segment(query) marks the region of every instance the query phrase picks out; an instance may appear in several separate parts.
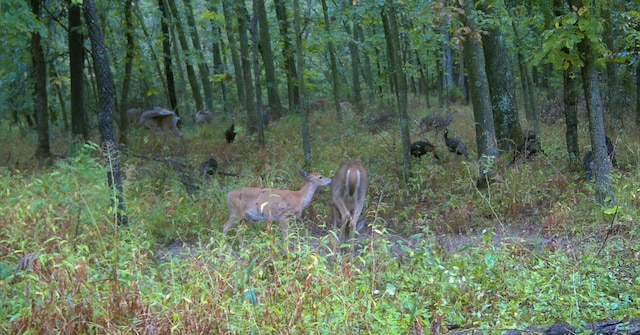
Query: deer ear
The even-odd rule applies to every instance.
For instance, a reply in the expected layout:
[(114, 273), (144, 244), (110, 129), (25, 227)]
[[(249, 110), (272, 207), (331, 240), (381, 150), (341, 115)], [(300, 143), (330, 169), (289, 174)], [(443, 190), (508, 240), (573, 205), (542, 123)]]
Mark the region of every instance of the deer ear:
[(309, 173), (303, 170), (299, 169), (297, 170), (299, 175), (304, 178), (308, 178)]

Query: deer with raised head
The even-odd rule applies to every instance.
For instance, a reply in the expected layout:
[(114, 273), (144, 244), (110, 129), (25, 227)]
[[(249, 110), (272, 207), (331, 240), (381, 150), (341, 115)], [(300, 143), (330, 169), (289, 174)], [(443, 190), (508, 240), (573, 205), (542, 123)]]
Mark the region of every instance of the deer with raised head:
[(442, 115), (436, 114), (432, 114), (424, 118), (419, 122), (415, 121), (421, 129), (422, 133), (427, 132), (431, 129), (435, 129), (437, 132), (443, 130), (450, 125), (453, 121), (456, 113), (448, 113), (445, 119)]
[[(298, 174), (307, 180), (304, 186), (299, 191), (264, 188), (242, 188), (233, 190), (227, 194), (227, 204), (230, 214), (229, 218), (223, 228), (223, 233), (227, 233), (231, 229), (235, 228), (238, 222), (244, 220), (256, 221), (271, 220), (278, 221), (282, 234), (285, 239), (288, 235), (288, 231), (290, 218), (294, 215), (301, 216), (302, 212), (310, 203), (317, 189), (329, 185), (332, 179), (318, 174), (306, 172), (302, 170), (298, 170)], [(237, 235), (241, 235), (239, 230)]]
[(213, 119), (213, 116), (211, 112), (207, 109), (203, 109), (198, 111), (195, 115), (195, 120), (196, 124), (198, 124), (211, 123)]
[(141, 114), (139, 118), (139, 124), (146, 127), (150, 129), (154, 132), (161, 131), (166, 132), (170, 131), (180, 137), (183, 137), (183, 133), (178, 129), (177, 124), (180, 119), (173, 111), (170, 111), (160, 107), (154, 107), (154, 109), (146, 111)]
[(330, 187), (332, 196), (331, 201), (333, 225), (334, 229), (339, 235), (340, 241), (344, 241), (345, 236), (351, 239), (355, 236), (358, 220), (362, 213), (369, 185), (367, 173), (361, 162), (351, 160), (343, 163), (337, 171), (332, 179)]

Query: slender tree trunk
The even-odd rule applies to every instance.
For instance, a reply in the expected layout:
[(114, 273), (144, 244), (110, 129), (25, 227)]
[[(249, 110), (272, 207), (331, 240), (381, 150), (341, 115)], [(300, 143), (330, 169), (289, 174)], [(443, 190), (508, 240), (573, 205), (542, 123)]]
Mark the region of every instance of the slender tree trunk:
[(84, 69), (84, 52), (83, 43), (84, 37), (82, 31), (82, 19), (81, 6), (73, 3), (69, 0), (69, 27), (68, 31), (70, 79), (71, 85), (71, 128), (73, 137), (79, 137), (85, 140), (88, 139), (87, 117), (84, 106), (84, 79), (83, 75)]
[[(160, 11), (162, 14), (161, 27), (163, 39), (162, 43), (163, 47), (163, 59), (166, 81), (168, 98), (171, 110), (178, 111), (177, 101), (177, 97), (172, 63), (171, 50), (171, 38), (169, 30), (168, 22), (170, 22), (170, 15), (166, 7), (165, 0), (158, 0), (158, 4)], [(143, 22), (143, 19), (138, 21)]]
[[(262, 91), (260, 71), (260, 51), (258, 47), (260, 42), (259, 42), (262, 37), (262, 29), (267, 29), (268, 34), (268, 25), (262, 26), (259, 24), (260, 18), (257, 17), (260, 15), (265, 15), (265, 22), (266, 20), (266, 11), (264, 8), (264, 4), (263, 0), (253, 0), (253, 6), (254, 16), (252, 20), (251, 28), (252, 44), (254, 46), (252, 54), (255, 87), (256, 107), (258, 115), (257, 125), (258, 141), (260, 146), (264, 147), (265, 143), (264, 132), (264, 109), (262, 101)], [(270, 50), (270, 43), (267, 38), (269, 45)], [(262, 9), (258, 8), (262, 5)], [(264, 49), (263, 52), (262, 50), (264, 59)]]
[[(617, 73), (617, 64), (614, 60), (612, 56), (606, 64), (607, 82), (607, 103), (608, 109), (611, 114), (616, 120), (620, 121), (623, 117), (622, 94), (623, 90), (620, 84)], [(607, 6), (603, 6), (604, 9), (602, 14), (604, 18), (604, 30), (603, 39), (609, 50), (615, 55), (617, 52), (614, 41), (614, 33), (613, 28), (614, 20), (611, 9)], [(616, 4), (612, 0), (611, 5)]]
[(441, 99), (441, 107), (448, 106), (451, 102), (451, 91), (454, 87), (453, 74), (453, 56), (452, 51), (450, 47), (450, 35), (448, 31), (450, 25), (449, 20), (444, 20), (441, 26), (441, 33), (443, 37), (442, 46), (442, 58), (441, 62), (442, 70), (442, 90), (444, 98), (445, 99)]
[(580, 157), (580, 154), (578, 140), (578, 129), (577, 96), (577, 84), (575, 79), (576, 75), (572, 66), (563, 71), (563, 84), (564, 88), (563, 93), (563, 101), (565, 113), (566, 133), (565, 135), (567, 150), (569, 154), (576, 158)]
[(241, 58), (238, 52), (238, 48), (236, 38), (236, 34), (237, 28), (233, 20), (236, 16), (235, 2), (232, 0), (223, 0), (223, 10), (226, 28), (226, 33), (229, 44), (230, 51), (234, 68), (236, 86), (239, 103), (243, 106), (245, 110), (248, 110), (245, 85), (249, 85), (249, 83), (245, 83)]
[(128, 126), (130, 121), (126, 112), (129, 107), (129, 89), (131, 80), (133, 65), (135, 43), (134, 41), (132, 21), (132, 4), (133, 0), (125, 0), (125, 17), (124, 24), (126, 39), (126, 45), (125, 66), (119, 110), (115, 112), (120, 114), (120, 122), (119, 126), (120, 132), (120, 142), (128, 145)]
[[(213, 90), (209, 75), (209, 71), (206, 60), (203, 53), (196, 23), (194, 18), (192, 5), (191, 4), (191, 0), (182, 0), (186, 8), (186, 12), (187, 24), (188, 24), (192, 42), (194, 52), (198, 55), (198, 60), (197, 62), (198, 70), (202, 84), (206, 108), (212, 112), (214, 111)], [(197, 110), (201, 109), (205, 106), (196, 106)]]
[[(490, 91), (493, 116), (496, 137), (499, 139), (500, 148), (507, 151), (513, 151), (516, 145), (522, 141), (522, 130), (519, 123), (517, 106), (515, 94), (515, 83), (511, 69), (511, 65), (510, 54), (508, 50), (504, 36), (498, 28), (492, 26), (482, 38), (484, 55), (486, 62), (486, 72)], [(495, 13), (493, 9), (484, 9), (489, 13)]]
[[(200, 86), (196, 77), (195, 71), (190, 57), (187, 57), (185, 64), (188, 79), (192, 92), (196, 108), (202, 108), (204, 105), (203, 99), (200, 90)], [(179, 41), (183, 51), (183, 53), (189, 54), (190, 47), (185, 34), (185, 30), (183, 26), (174, 0), (166, 0), (171, 11), (173, 22), (176, 28)]]
[[(47, 82), (46, 62), (43, 48), (41, 44), (42, 40), (38, 29), (34, 29), (31, 35), (31, 47), (34, 87), (34, 102), (37, 126), (38, 142), (38, 148), (36, 152), (36, 157), (42, 160), (48, 160), (51, 156), (49, 137), (49, 124)], [(36, 19), (40, 21), (41, 11), (41, 1), (37, 0), (31, 0), (31, 9)]]
[[(254, 0), (255, 16), (257, 17), (259, 28), (259, 49), (262, 55), (265, 74), (269, 107), (278, 119), (283, 113), (280, 98), (278, 91), (278, 82), (276, 77), (274, 61), (274, 55), (272, 49), (266, 10), (264, 0)], [(262, 113), (263, 108), (259, 108), (260, 113)]]
[(411, 176), (411, 157), (410, 150), (409, 119), (407, 109), (407, 86), (402, 57), (400, 53), (400, 37), (395, 6), (392, 0), (386, 0), (381, 13), (383, 25), (385, 28), (385, 38), (387, 41), (388, 53), (388, 57), (390, 61), (390, 75), (393, 79), (397, 88), (396, 93), (396, 98), (398, 106), (398, 111), (400, 120), (403, 163), (403, 174), (406, 182)]
[(480, 174), (477, 184), (478, 188), (483, 189), (488, 185), (489, 178), (495, 173), (496, 167), (495, 160), (498, 156), (497, 142), (495, 135), (495, 129), (492, 112), (492, 106), (490, 98), (490, 90), (485, 67), (486, 63), (480, 39), (480, 35), (477, 22), (475, 21), (476, 11), (472, 1), (465, 1), (464, 7), (466, 24), (470, 31), (465, 37), (463, 46), (465, 63), (469, 78), (469, 91), (474, 112), (474, 117), (476, 128), (476, 138), (479, 161), (479, 170)]
[(335, 112), (336, 110), (336, 119), (338, 123), (342, 123), (342, 119), (343, 115), (339, 104), (341, 100), (340, 93), (340, 86), (337, 65), (334, 48), (332, 40), (331, 27), (331, 23), (329, 19), (328, 8), (325, 0), (321, 0), (322, 9), (324, 21), (325, 29), (327, 36), (327, 53), (329, 54), (330, 62), (330, 69), (332, 76), (333, 97)]
[[(374, 102), (375, 96), (375, 86), (370, 58), (366, 49), (362, 50), (363, 62), (363, 77), (368, 89), (368, 100), (370, 104)], [(362, 27), (357, 23), (355, 27), (356, 37), (357, 44), (364, 45), (364, 33)], [(362, 113), (362, 110), (359, 111)]]
[(282, 40), (282, 49), (284, 60), (284, 67), (287, 83), (288, 99), (290, 110), (298, 110), (300, 103), (300, 85), (297, 79), (298, 77), (296, 66), (295, 55), (294, 49), (293, 49), (289, 32), (289, 23), (285, 4), (285, 0), (274, 0), (274, 4), (277, 18), (279, 23), (279, 28)]
[(109, 163), (109, 168), (107, 174), (107, 181), (110, 189), (109, 192), (114, 195), (112, 199), (112, 205), (116, 213), (116, 219), (118, 224), (127, 225), (128, 221), (123, 193), (119, 154), (114, 138), (112, 117), (115, 109), (113, 88), (114, 84), (106, 48), (104, 47), (103, 36), (98, 24), (98, 17), (93, 0), (84, 0), (84, 13), (92, 48), (92, 55), (94, 63), (96, 79), (99, 93), (99, 124), (102, 140), (102, 148)]
[(356, 30), (358, 25), (354, 22), (352, 22), (353, 28), (353, 33), (348, 32), (352, 37), (349, 42), (349, 47), (351, 59), (351, 69), (353, 100), (353, 104), (355, 111), (358, 115), (362, 114), (363, 109), (362, 104), (360, 77), (361, 68), (360, 63), (360, 54), (358, 44), (357, 42), (356, 44), (357, 36)]
[[(243, 2), (238, 2), (236, 5), (236, 11), (239, 33), (241, 65), (244, 84), (245, 89), (247, 119), (246, 128), (248, 133), (253, 134), (257, 132), (259, 119), (256, 104), (251, 69), (252, 69), (250, 56), (248, 36), (249, 30), (249, 16)], [(258, 48), (255, 44), (253, 47)], [(256, 81), (260, 79), (257, 77)]]
[(295, 41), (296, 55), (297, 83), (300, 90), (301, 100), (301, 105), (298, 107), (302, 117), (302, 128), (301, 126), (302, 137), (303, 153), (306, 166), (310, 166), (312, 161), (310, 142), (310, 130), (308, 116), (308, 111), (304, 103), (304, 99), (306, 99), (306, 95), (304, 87), (304, 62), (302, 38), (301, 12), (300, 7), (299, 0), (293, 0), (294, 22), (294, 33), (296, 37)]
[(532, 78), (530, 65), (529, 67), (521, 50), (528, 47), (522, 44), (523, 43), (520, 37), (520, 33), (516, 23), (516, 16), (512, 13), (511, 18), (512, 26), (514, 34), (517, 52), (518, 66), (520, 71), (522, 91), (524, 104), (525, 115), (529, 125), (533, 127), (536, 134), (540, 134), (540, 124), (535, 91), (535, 87)]
[[(596, 181), (596, 200), (600, 203), (605, 203), (605, 199), (614, 202), (611, 177), (611, 163), (609, 159), (605, 138), (604, 118), (603, 114), (604, 108), (598, 83), (598, 73), (595, 62), (595, 56), (591, 42), (586, 36), (578, 44), (578, 51), (583, 63), (581, 70), (582, 80), (585, 96), (586, 106), (589, 117), (589, 124), (594, 165), (594, 173)], [(582, 0), (568, 0), (569, 8), (583, 8)]]

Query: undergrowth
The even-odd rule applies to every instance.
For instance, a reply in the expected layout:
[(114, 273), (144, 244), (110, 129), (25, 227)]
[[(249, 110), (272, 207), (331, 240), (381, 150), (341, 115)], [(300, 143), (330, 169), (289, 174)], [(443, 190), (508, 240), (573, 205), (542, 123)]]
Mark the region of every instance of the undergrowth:
[[(412, 135), (412, 140), (427, 139), (436, 145), (440, 161), (429, 155), (413, 162), (413, 178), (403, 181), (398, 130), (395, 126), (382, 127), (372, 134), (360, 124), (337, 126), (330, 114), (312, 117), (312, 171), (331, 176), (344, 159), (361, 159), (369, 172), (370, 186), (363, 220), (370, 226), (362, 230), (356, 253), (340, 252), (327, 225), (329, 193), (320, 189), (303, 217), (297, 220), (295, 232), (284, 241), (275, 223), (263, 222), (248, 225), (242, 240), (220, 233), (227, 218), (226, 193), (242, 185), (297, 189), (303, 185), (295, 170), (303, 165), (299, 118), (291, 115), (269, 126), (264, 149), (243, 132), (233, 144), (223, 142), (224, 123), (205, 128), (186, 127), (184, 144), (167, 138), (155, 143), (139, 131), (121, 158), (129, 227), (116, 226), (105, 178), (108, 167), (95, 144), (89, 144), (49, 168), (9, 166), (0, 171), (0, 332), (11, 334), (92, 333), (203, 334), (291, 333), (338, 334), (403, 334), (442, 333), (455, 326), (499, 334), (500, 330), (561, 322), (571, 323), (635, 317), (640, 311), (634, 301), (640, 293), (638, 226), (638, 145), (622, 134), (618, 142), (620, 167), (613, 173), (616, 207), (604, 208), (593, 202), (593, 187), (563, 153), (563, 140), (549, 130), (541, 135), (546, 154), (508, 167), (502, 162), (495, 179), (485, 191), (474, 188), (478, 169), (473, 152), (469, 161), (446, 152), (440, 134)], [(471, 113), (461, 113), (452, 126), (456, 136), (473, 148)], [(213, 152), (223, 173), (207, 179), (199, 175), (198, 167)], [(29, 150), (15, 146), (16, 153)]]

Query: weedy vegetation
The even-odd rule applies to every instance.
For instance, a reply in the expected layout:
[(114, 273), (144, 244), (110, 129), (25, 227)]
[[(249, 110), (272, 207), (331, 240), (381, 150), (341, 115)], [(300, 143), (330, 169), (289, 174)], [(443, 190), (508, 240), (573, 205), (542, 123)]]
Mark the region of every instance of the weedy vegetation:
[[(35, 166), (31, 162), (36, 139), (3, 124), (1, 154), (7, 163), (0, 170), (0, 333), (11, 334), (309, 334), (424, 334), (445, 333), (455, 326), (498, 334), (504, 329), (524, 329), (530, 325), (566, 322), (576, 325), (589, 321), (637, 317), (640, 313), (636, 297), (640, 296), (639, 185), (640, 135), (636, 129), (625, 129), (614, 136), (619, 167), (614, 170), (615, 207), (602, 207), (593, 200), (593, 185), (586, 182), (579, 163), (567, 157), (561, 122), (544, 127), (540, 139), (546, 153), (508, 167), (509, 152), (499, 159), (499, 172), (486, 190), (475, 189), (478, 170), (472, 112), (460, 108), (449, 133), (467, 144), (470, 159), (447, 154), (442, 134), (422, 134), (416, 125), (412, 130), (412, 140), (428, 140), (434, 144), (442, 162), (428, 155), (414, 162), (412, 179), (403, 181), (398, 127), (392, 124), (379, 127), (358, 121), (337, 125), (330, 111), (315, 111), (311, 118), (313, 165), (304, 167), (300, 136), (300, 118), (291, 114), (268, 126), (264, 149), (237, 124), (238, 137), (230, 144), (223, 138), (228, 122), (184, 126), (184, 140), (156, 142), (140, 129), (133, 129), (132, 142), (121, 155), (129, 226), (116, 226), (105, 176), (109, 166), (95, 144), (69, 146), (61, 140), (53, 142), (54, 151), (68, 154), (52, 167)], [(260, 186), (296, 190), (305, 182), (295, 173), (299, 166), (330, 177), (348, 159), (361, 160), (369, 175), (369, 190), (363, 215), (364, 224), (355, 253), (341, 252), (328, 222), (330, 192), (320, 189), (302, 217), (292, 221), (288, 238), (283, 240), (276, 222), (245, 224), (243, 237), (222, 235), (222, 226), (227, 219), (226, 194), (237, 187)], [(220, 170), (236, 174), (202, 177), (197, 168), (214, 152)], [(589, 143), (585, 128), (580, 143)], [(364, 120), (378, 120), (374, 115), (365, 115)]]

